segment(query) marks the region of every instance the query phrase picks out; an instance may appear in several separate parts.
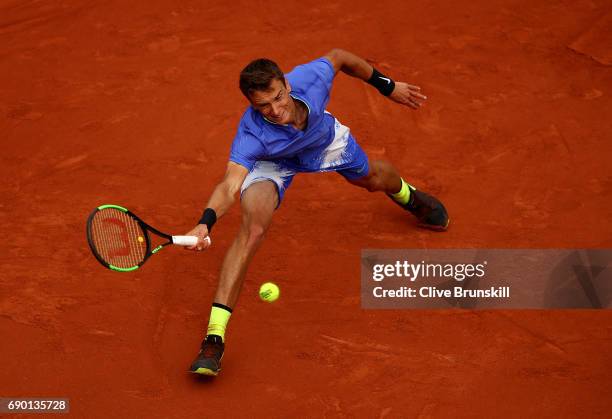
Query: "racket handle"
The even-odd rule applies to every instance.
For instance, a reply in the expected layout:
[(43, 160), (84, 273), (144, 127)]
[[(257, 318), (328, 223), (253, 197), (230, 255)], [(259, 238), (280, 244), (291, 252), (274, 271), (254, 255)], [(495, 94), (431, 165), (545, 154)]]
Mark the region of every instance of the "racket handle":
[[(193, 236), (172, 236), (172, 240), (173, 244), (183, 246), (194, 246), (197, 244), (198, 238), (199, 237)], [(210, 237), (207, 237), (203, 240), (207, 241), (209, 246), (211, 245), (211, 241)]]

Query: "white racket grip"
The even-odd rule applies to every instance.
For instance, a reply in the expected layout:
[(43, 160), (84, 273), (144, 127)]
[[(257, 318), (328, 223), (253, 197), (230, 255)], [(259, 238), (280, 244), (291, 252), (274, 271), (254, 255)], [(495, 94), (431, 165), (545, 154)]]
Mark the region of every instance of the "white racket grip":
[[(194, 246), (197, 244), (198, 238), (197, 236), (172, 236), (172, 240), (173, 244), (183, 246)], [(207, 237), (203, 240), (207, 241), (209, 246), (211, 245), (211, 241), (210, 237)]]

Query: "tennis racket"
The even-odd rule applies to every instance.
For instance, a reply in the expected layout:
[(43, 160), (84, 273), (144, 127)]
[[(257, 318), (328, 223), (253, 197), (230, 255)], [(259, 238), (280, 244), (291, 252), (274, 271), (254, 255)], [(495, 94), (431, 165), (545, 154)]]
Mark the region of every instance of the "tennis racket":
[[(105, 267), (115, 271), (125, 272), (134, 271), (144, 264), (148, 258), (169, 244), (184, 246), (193, 246), (197, 244), (198, 237), (194, 236), (173, 236), (163, 233), (147, 224), (126, 208), (116, 205), (103, 205), (96, 208), (88, 217), (86, 230), (89, 246), (96, 259)], [(165, 241), (156, 245), (152, 244), (155, 236)], [(208, 236), (206, 239), (210, 245), (211, 241)]]

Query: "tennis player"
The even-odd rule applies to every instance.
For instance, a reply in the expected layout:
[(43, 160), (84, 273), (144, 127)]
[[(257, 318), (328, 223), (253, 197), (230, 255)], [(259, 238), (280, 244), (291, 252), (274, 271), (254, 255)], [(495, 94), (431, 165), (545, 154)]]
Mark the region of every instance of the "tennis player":
[(324, 56), (313, 61), (296, 67), (285, 75), (273, 61), (266, 59), (254, 60), (243, 69), (240, 75), (240, 89), (250, 104), (240, 121), (231, 149), (229, 161), (224, 178), (215, 188), (198, 225), (186, 234), (199, 236), (198, 244), (189, 249), (199, 251), (209, 246), (204, 240), (211, 232), (216, 221), (228, 211), (240, 190), (242, 217), (240, 229), (225, 257), (212, 307), (207, 333), (197, 357), (189, 370), (197, 374), (218, 375), (224, 350), (224, 339), (228, 321), (237, 301), (249, 263), (262, 242), (274, 213), (296, 173), (335, 171), (350, 183), (372, 192), (381, 191), (402, 208), (416, 216), (419, 225), (437, 231), (445, 231), (449, 223), (447, 211), (439, 200), (415, 188), (404, 180), (392, 164), (384, 160), (369, 160), (347, 127), (326, 110), (335, 76), (340, 71), (369, 83), (381, 93), (397, 103), (418, 109), (426, 98), (418, 87), (391, 79), (354, 54), (340, 49), (334, 49)]

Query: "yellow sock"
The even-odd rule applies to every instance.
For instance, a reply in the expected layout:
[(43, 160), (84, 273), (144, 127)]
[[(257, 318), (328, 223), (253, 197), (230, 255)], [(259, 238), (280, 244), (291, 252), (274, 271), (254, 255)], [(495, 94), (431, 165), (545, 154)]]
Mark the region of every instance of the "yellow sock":
[(411, 189), (410, 185), (403, 180), (403, 178), (401, 178), (401, 187), (400, 191), (394, 194), (391, 194), (391, 197), (397, 202), (403, 205), (406, 205), (409, 201), (410, 197)]
[(213, 306), (211, 310), (210, 318), (207, 331), (207, 336), (212, 334), (220, 336), (225, 341), (224, 337), (227, 325), (232, 312), (231, 308), (221, 304), (217, 303), (213, 303)]

